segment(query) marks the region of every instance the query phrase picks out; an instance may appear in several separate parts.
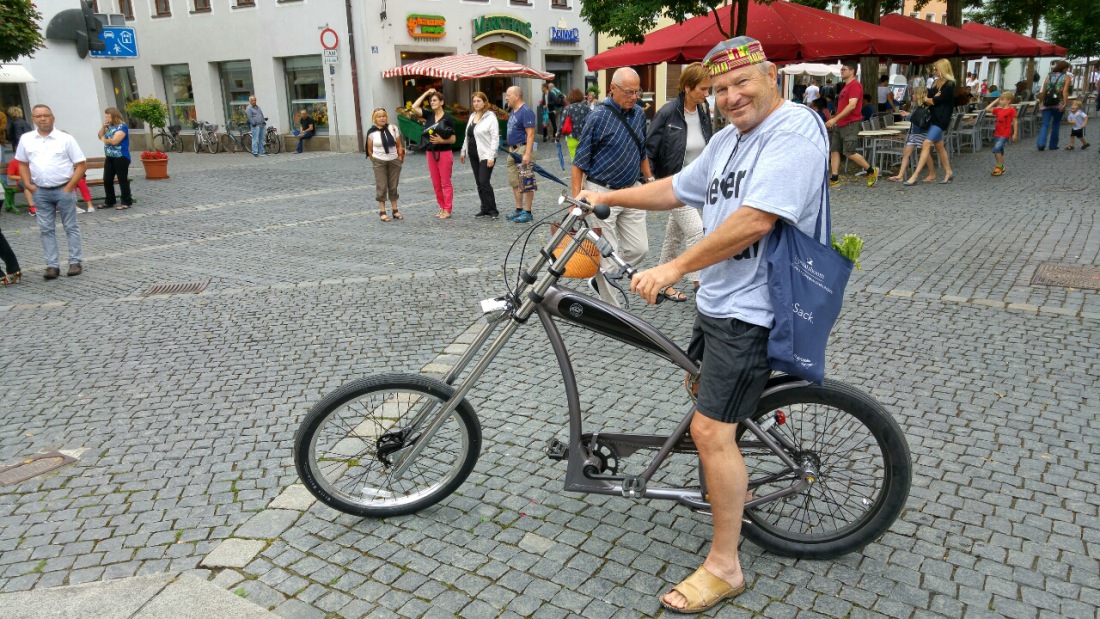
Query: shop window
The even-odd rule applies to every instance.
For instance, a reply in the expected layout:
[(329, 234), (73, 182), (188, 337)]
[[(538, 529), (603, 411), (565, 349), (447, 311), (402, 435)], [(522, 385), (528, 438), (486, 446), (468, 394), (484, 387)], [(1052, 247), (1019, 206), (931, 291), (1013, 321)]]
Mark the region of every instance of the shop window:
[(134, 20), (133, 5), (132, 0), (119, 0), (119, 12), (123, 14), (127, 20)]
[(164, 17), (171, 16), (170, 0), (154, 0), (155, 17)]
[(246, 60), (219, 63), (219, 73), (223, 97), (223, 109), (226, 121), (231, 121), (240, 126), (246, 125), (247, 121), (244, 111), (254, 90), (250, 61)]
[(195, 9), (194, 12), (210, 12), (211, 10), (210, 0), (194, 0), (194, 5)]
[(328, 134), (328, 119), (327, 102), (324, 72), (321, 55), (286, 58), (284, 62), (287, 85), (288, 107), (291, 129), (298, 128), (295, 123), (299, 113), (307, 109), (314, 120), (315, 131), (319, 134)]
[(169, 124), (178, 124), (187, 129), (192, 128), (196, 119), (194, 97), (188, 64), (179, 65), (166, 65), (162, 67), (162, 74), (169, 111)]
[[(125, 117), (126, 105), (139, 97), (134, 67), (117, 67), (108, 70), (112, 86), (114, 98), (114, 106), (122, 112)], [(127, 123), (131, 128), (138, 129), (143, 128), (143, 122), (137, 119), (131, 119), (127, 118)]]

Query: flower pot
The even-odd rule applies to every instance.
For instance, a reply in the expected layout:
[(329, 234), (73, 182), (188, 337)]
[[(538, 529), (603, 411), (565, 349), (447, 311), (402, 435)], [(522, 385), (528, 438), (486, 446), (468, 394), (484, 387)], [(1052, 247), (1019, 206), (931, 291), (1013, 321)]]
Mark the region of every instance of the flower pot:
[(168, 179), (167, 167), (168, 159), (141, 159), (142, 163), (144, 167), (146, 180)]

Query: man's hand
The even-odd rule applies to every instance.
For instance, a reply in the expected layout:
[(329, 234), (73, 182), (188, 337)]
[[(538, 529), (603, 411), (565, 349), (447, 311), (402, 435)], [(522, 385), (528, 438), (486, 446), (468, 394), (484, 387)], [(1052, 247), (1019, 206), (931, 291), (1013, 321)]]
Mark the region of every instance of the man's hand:
[(466, 156), (463, 152), (463, 154), (460, 154), (460, 163), (462, 163), (464, 164), (466, 160)]
[(525, 166), (530, 164), (530, 157), (528, 154), (524, 154), (522, 158), (522, 165), (526, 165)]
[(655, 304), (658, 295), (668, 287), (680, 281), (684, 274), (677, 269), (672, 262), (669, 262), (641, 272), (634, 276), (631, 282), (631, 291), (639, 295), (651, 305)]
[(582, 190), (576, 195), (574, 199), (587, 201), (590, 205), (594, 206), (605, 203), (603, 198), (606, 194), (588, 190)]
[(836, 123), (835, 118), (833, 118), (825, 122), (825, 125), (827, 129), (833, 129)]
[(493, 159), (488, 159), (487, 161), (486, 159), (486, 164), (487, 168), (493, 168), (494, 166), (495, 160)]

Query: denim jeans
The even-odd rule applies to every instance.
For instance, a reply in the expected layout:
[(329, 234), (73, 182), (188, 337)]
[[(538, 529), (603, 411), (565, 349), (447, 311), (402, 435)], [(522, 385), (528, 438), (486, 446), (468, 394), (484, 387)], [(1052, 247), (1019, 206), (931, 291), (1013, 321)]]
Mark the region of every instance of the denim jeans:
[(298, 139), (297, 148), (296, 152), (300, 153), (303, 152), (303, 140), (310, 139), (315, 135), (315, 131), (307, 131), (303, 132), (299, 132), (297, 135)]
[(263, 141), (265, 136), (265, 125), (260, 125), (251, 127), (252, 147), (252, 155), (265, 154), (264, 143)]
[(34, 193), (34, 202), (37, 210), (36, 219), (40, 233), (47, 267), (59, 268), (59, 252), (55, 229), (56, 221), (56, 213), (60, 213), (62, 224), (66, 234), (69, 253), (69, 264), (78, 264), (82, 262), (82, 238), (78, 225), (76, 207), (77, 201), (75, 192), (65, 193), (61, 188), (51, 189), (38, 188)]
[(1050, 150), (1058, 148), (1059, 140), (1059, 132), (1064, 112), (1056, 108), (1042, 110), (1042, 118), (1037, 140), (1037, 147), (1041, 149), (1049, 146)]

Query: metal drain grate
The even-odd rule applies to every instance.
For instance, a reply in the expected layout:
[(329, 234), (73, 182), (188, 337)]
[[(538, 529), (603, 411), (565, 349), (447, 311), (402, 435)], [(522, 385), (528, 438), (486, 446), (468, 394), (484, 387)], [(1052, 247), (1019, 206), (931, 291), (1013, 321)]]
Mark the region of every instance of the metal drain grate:
[(0, 469), (0, 487), (17, 484), (76, 461), (76, 459), (57, 452), (50, 452), (32, 457), (19, 464)]
[(1100, 267), (1092, 266), (1070, 265), (1048, 262), (1040, 264), (1031, 281), (1031, 285), (1041, 285), (1078, 288), (1083, 289), (1100, 290)]
[(142, 296), (184, 294), (198, 294), (205, 290), (211, 280), (208, 279), (185, 282), (164, 282), (151, 285), (142, 294)]

